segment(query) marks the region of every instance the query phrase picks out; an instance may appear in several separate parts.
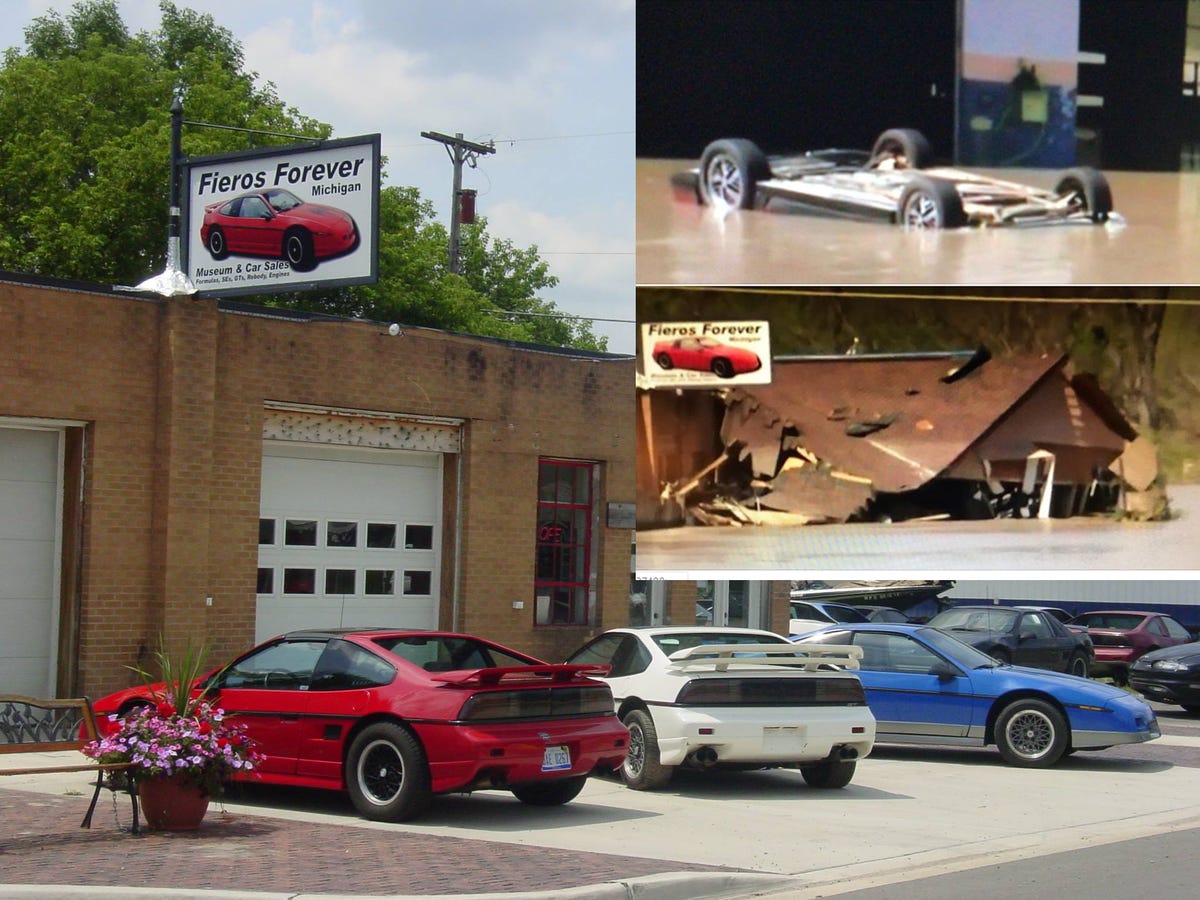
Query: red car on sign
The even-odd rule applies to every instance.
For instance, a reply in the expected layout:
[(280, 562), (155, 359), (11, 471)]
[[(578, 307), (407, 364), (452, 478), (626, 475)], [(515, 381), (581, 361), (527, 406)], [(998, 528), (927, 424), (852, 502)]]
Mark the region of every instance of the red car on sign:
[(360, 244), (360, 234), (352, 216), (338, 208), (304, 201), (287, 190), (277, 188), (244, 194), (206, 207), (201, 232), (201, 240), (215, 260), (222, 260), (231, 254), (271, 257), (286, 260), (293, 270), (302, 272), (313, 270), (319, 261), (351, 252)]
[(763, 366), (758, 354), (743, 348), (726, 345), (710, 337), (684, 337), (656, 343), (653, 350), (653, 358), (660, 369), (669, 370), (675, 368), (711, 372), (721, 378), (731, 378), (738, 374), (754, 372)]
[[(197, 688), (242, 723), (265, 758), (256, 772), (238, 777), (277, 784), (348, 791), (357, 810), (367, 819), (401, 821), (421, 814), (434, 795), (491, 788), (509, 790), (525, 804), (547, 806), (567, 803), (581, 791), (590, 772), (620, 768), (626, 754), (628, 732), (616, 717), (610, 687), (587, 676), (598, 672), (596, 666), (549, 664), (485, 640), (459, 633), (404, 630), (312, 630), (287, 633), (257, 646), (197, 684)], [(94, 703), (102, 737), (116, 727), (108, 718), (148, 704), (160, 684), (119, 691)]]

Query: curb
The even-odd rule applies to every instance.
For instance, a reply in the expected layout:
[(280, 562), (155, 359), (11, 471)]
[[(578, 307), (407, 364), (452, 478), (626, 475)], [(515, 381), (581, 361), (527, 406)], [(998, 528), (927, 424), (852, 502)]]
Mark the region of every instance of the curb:
[[(406, 895), (371, 895), (371, 900), (716, 900), (747, 897), (776, 892), (796, 884), (792, 876), (751, 873), (663, 873), (661, 874), (552, 891), (544, 891), (472, 894)], [(40, 885), (14, 885), (0, 885), (0, 897), (4, 900), (25, 900), (50, 897), (74, 900), (146, 900), (152, 898), (167, 900), (353, 900), (364, 895), (317, 893), (293, 893), (118, 887), (52, 884)]]

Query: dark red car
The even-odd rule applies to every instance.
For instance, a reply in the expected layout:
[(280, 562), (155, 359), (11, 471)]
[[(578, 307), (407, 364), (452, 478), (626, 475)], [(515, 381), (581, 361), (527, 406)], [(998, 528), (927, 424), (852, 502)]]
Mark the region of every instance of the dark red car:
[[(257, 646), (196, 685), (226, 711), (238, 716), (266, 760), (244, 779), (293, 786), (347, 790), (357, 810), (367, 819), (401, 821), (422, 813), (434, 795), (491, 788), (509, 790), (523, 803), (546, 806), (563, 804), (576, 797), (594, 769), (618, 769), (626, 754), (628, 732), (616, 717), (610, 687), (586, 676), (597, 671), (596, 666), (549, 664), (482, 639), (459, 633), (404, 630), (312, 630), (288, 633)], [(124, 690), (95, 702), (102, 736), (114, 727), (107, 717), (147, 703), (157, 685)]]
[(667, 370), (675, 368), (711, 372), (721, 378), (731, 378), (735, 375), (757, 371), (763, 366), (758, 354), (743, 348), (726, 345), (710, 337), (697, 337), (691, 336), (656, 343), (653, 350), (653, 358), (660, 368)]
[(348, 213), (334, 207), (303, 201), (287, 190), (275, 188), (245, 194), (206, 207), (201, 230), (201, 239), (214, 260), (222, 260), (231, 254), (269, 257), (286, 260), (292, 269), (303, 272), (313, 270), (319, 261), (351, 252), (359, 246), (360, 236), (355, 220)]
[(1170, 616), (1142, 611), (1115, 610), (1086, 612), (1075, 617), (1069, 624), (1086, 628), (1095, 648), (1095, 659), (1090, 670), (1091, 675), (1111, 676), (1119, 684), (1126, 684), (1131, 664), (1146, 652), (1192, 641), (1193, 637), (1183, 626)]

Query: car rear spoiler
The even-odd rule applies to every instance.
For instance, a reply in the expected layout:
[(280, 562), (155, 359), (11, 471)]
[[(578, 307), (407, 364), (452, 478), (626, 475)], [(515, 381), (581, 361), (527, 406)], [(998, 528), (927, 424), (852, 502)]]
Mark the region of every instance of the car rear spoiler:
[(717, 671), (725, 671), (731, 666), (750, 667), (764, 665), (780, 665), (814, 671), (823, 666), (834, 666), (845, 669), (858, 669), (863, 652), (861, 647), (848, 645), (815, 646), (790, 644), (767, 643), (763, 644), (726, 644), (700, 645), (670, 653), (668, 658), (676, 669), (713, 668)]
[(525, 681), (564, 683), (607, 674), (611, 667), (607, 665), (591, 664), (544, 664), (538, 665), (474, 669), (431, 673), (431, 679), (450, 685), (461, 686), (492, 685)]

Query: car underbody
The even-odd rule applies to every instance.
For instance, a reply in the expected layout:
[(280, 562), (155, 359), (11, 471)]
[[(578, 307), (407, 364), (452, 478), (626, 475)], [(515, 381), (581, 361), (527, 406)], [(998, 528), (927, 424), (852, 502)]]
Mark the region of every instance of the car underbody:
[(1103, 224), (1112, 212), (1112, 193), (1102, 173), (1083, 166), (1062, 173), (1053, 191), (955, 168), (932, 165), (932, 155), (925, 137), (910, 129), (891, 129), (880, 136), (871, 152), (835, 149), (768, 157), (750, 141), (734, 137), (712, 142), (705, 150), (697, 168), (674, 175), (672, 183), (679, 196), (720, 209), (768, 209), (795, 207), (899, 223), (914, 229), (1068, 222)]

